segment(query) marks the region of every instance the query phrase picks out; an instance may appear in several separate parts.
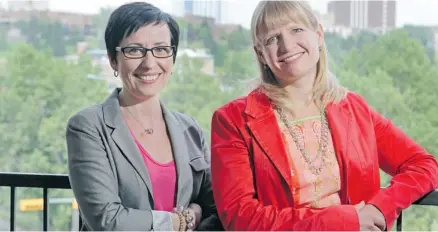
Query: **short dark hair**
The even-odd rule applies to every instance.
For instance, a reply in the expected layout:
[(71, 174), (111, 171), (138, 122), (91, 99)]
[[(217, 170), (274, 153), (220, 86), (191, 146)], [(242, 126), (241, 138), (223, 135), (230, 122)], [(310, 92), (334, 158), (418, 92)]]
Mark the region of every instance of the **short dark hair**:
[(105, 32), (105, 38), (106, 48), (111, 60), (117, 62), (116, 56), (117, 54), (115, 48), (120, 45), (121, 41), (125, 38), (136, 32), (141, 27), (152, 23), (155, 25), (166, 23), (170, 29), (171, 37), (171, 45), (176, 47), (173, 58), (173, 62), (175, 62), (179, 41), (179, 26), (173, 17), (167, 13), (164, 12), (150, 3), (142, 2), (131, 2), (133, 3), (128, 3), (121, 6), (111, 13)]

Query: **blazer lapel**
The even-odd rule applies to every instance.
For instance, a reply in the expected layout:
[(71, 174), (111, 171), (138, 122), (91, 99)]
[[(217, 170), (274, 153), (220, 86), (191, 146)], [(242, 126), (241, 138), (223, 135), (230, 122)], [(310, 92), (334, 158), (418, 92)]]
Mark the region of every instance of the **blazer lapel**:
[(162, 109), (167, 128), (169, 134), (176, 167), (177, 173), (177, 185), (176, 206), (187, 206), (186, 203), (190, 202), (192, 191), (193, 182), (191, 168), (189, 164), (189, 157), (187, 145), (185, 142), (186, 135), (184, 133), (187, 128), (183, 128), (182, 126), (174, 116), (172, 112), (168, 108), (161, 104)]
[(347, 188), (348, 176), (347, 169), (348, 171), (348, 156), (347, 151), (348, 147), (348, 143), (352, 125), (352, 121), (349, 109), (346, 100), (342, 100), (339, 104), (331, 104), (327, 107), (326, 111), (326, 115), (328, 120), (330, 131), (332, 137), (334, 148), (338, 163), (340, 171), (341, 185), (341, 199), (344, 204), (349, 204), (350, 200), (348, 196)]
[(247, 125), (259, 145), (274, 165), (289, 186), (291, 185), (291, 174), (286, 149), (281, 134), (275, 114), (269, 101), (265, 94), (254, 92), (249, 95), (246, 113), (255, 118), (248, 121)]
[(108, 98), (103, 105), (104, 116), (104, 120), (107, 126), (113, 129), (111, 136), (113, 140), (117, 145), (123, 154), (137, 172), (150, 192), (151, 196), (153, 196), (151, 180), (146, 168), (144, 161), (138, 148), (130, 132), (128, 127), (122, 117), (120, 109), (120, 105), (118, 97), (118, 93), (120, 89), (116, 89)]

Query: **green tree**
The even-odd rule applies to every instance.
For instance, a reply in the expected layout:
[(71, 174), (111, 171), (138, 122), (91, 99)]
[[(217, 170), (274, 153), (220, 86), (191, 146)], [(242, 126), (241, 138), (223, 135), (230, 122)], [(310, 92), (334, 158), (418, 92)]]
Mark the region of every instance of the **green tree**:
[(233, 50), (246, 50), (247, 48), (252, 46), (252, 43), (250, 31), (243, 28), (240, 25), (238, 29), (231, 32), (227, 39), (228, 43), (228, 49)]
[(344, 58), (344, 55), (354, 49), (361, 49), (364, 45), (369, 44), (375, 42), (378, 36), (372, 32), (363, 31), (359, 33), (345, 38), (337, 34), (333, 33), (325, 33), (325, 42), (328, 48), (330, 58), (334, 64), (341, 63)]
[(67, 47), (71, 46), (75, 47), (77, 42), (85, 40), (84, 35), (81, 29), (73, 27), (70, 28), (65, 26), (58, 22), (52, 22), (47, 19), (34, 17), (30, 20), (26, 21), (20, 21), (16, 23), (16, 25), (26, 39), (27, 42), (39, 50), (47, 49), (51, 49), (53, 55), (59, 57), (67, 55)]
[[(438, 133), (438, 124), (436, 115), (438, 108), (435, 102), (438, 95), (436, 88), (438, 84), (436, 76), (438, 70), (431, 63), (424, 48), (419, 41), (408, 37), (406, 31), (398, 30), (377, 38), (376, 42), (367, 44), (357, 49), (353, 49), (345, 58), (340, 69), (335, 69), (342, 83), (352, 90), (359, 93), (367, 99), (370, 105), (383, 115), (390, 119), (416, 141), (432, 154), (437, 155), (438, 151), (436, 140)], [(435, 230), (437, 226), (430, 223), (437, 209), (412, 206), (408, 211), (409, 213), (405, 214), (404, 221), (408, 223), (404, 224), (404, 230)], [(385, 186), (388, 182), (389, 178), (385, 175), (382, 179)], [(421, 222), (417, 218), (422, 218)]]
[(186, 114), (196, 119), (203, 129), (208, 140), (209, 140), (211, 118), (213, 111), (228, 101), (233, 97), (229, 92), (223, 89), (220, 82), (216, 77), (207, 75), (199, 71), (201, 66), (200, 61), (191, 59), (187, 57), (179, 57), (174, 68), (174, 73), (171, 77), (168, 85), (162, 95), (162, 100), (166, 103), (169, 108)]
[(434, 35), (432, 30), (430, 27), (413, 25), (406, 25), (402, 28), (407, 32), (409, 37), (417, 40), (423, 45), (427, 52), (428, 57), (430, 58), (433, 63), (435, 60), (435, 48)]
[(8, 44), (7, 31), (9, 30), (1, 28), (0, 33), (0, 52), (3, 51), (4, 51), (8, 48)]
[(223, 84), (229, 87), (237, 87), (245, 84), (245, 82), (249, 79), (255, 78), (258, 74), (258, 67), (255, 56), (254, 51), (252, 47), (247, 46), (246, 49), (237, 50), (229, 50), (227, 51), (224, 65), (219, 74), (221, 78)]
[(109, 18), (111, 14), (114, 9), (110, 7), (103, 7), (99, 9), (99, 13), (93, 17), (93, 27), (96, 31), (96, 36), (94, 36), (87, 38), (88, 43), (89, 41), (89, 46), (93, 48), (104, 49), (106, 48), (104, 39), (105, 37), (105, 31)]
[[(102, 101), (108, 92), (105, 83), (101, 81), (87, 79), (87, 74), (96, 73), (89, 58), (83, 57), (75, 64), (69, 64), (62, 60), (56, 58), (48, 51), (37, 51), (34, 47), (24, 44), (17, 44), (9, 49), (7, 56), (8, 65), (7, 65), (0, 83), (1, 90), (0, 99), (2, 110), (0, 114), (0, 129), (6, 132), (0, 139), (0, 150), (3, 155), (0, 158), (0, 166), (3, 171), (35, 173), (67, 173), (67, 165), (65, 141), (65, 133), (67, 120), (80, 109)], [(17, 214), (17, 226), (26, 229), (39, 229), (39, 216), (31, 217), (28, 213)], [(59, 225), (54, 229), (63, 230), (70, 229), (66, 226), (70, 220), (71, 209), (67, 207), (57, 207), (50, 212), (51, 216), (56, 215), (65, 215), (64, 221), (53, 221), (54, 225)], [(41, 192), (34, 189), (26, 189), (17, 194), (17, 199), (41, 197)], [(72, 197), (72, 193), (54, 190), (50, 192), (52, 197)], [(2, 196), (0, 200), (3, 204), (10, 199), (6, 196)]]

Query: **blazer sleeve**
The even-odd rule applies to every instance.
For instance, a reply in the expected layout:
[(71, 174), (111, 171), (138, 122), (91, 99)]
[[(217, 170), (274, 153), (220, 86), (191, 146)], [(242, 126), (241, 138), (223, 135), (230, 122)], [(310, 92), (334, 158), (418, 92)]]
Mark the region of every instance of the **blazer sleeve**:
[(218, 212), (224, 227), (227, 230), (240, 231), (246, 231), (261, 230), (265, 231), (278, 230), (313, 230), (317, 231), (324, 230), (349, 230), (347, 231), (359, 230), (359, 221), (357, 213), (353, 205), (342, 205), (319, 209), (304, 208), (298, 209), (292, 207), (279, 209), (271, 205), (264, 205), (257, 199), (254, 187), (255, 180), (253, 176), (249, 158), (250, 154), (243, 136), (236, 125), (230, 118), (225, 109), (220, 109), (214, 113), (212, 121), (212, 176), (213, 190)]
[(408, 207), (414, 202), (426, 194), (438, 187), (438, 167), (436, 159), (423, 148), (409, 137), (389, 120), (385, 118), (370, 107), (367, 106), (371, 116), (374, 127), (379, 158), (379, 165), (382, 170), (392, 176), (389, 187), (381, 189), (376, 196), (373, 197), (369, 203), (377, 207), (383, 214), (386, 220), (387, 228), (390, 229), (402, 210)]
[(209, 166), (205, 171), (202, 181), (200, 192), (195, 202), (197, 204), (201, 206), (202, 210), (202, 217), (200, 223), (196, 229), (198, 231), (219, 231), (223, 229), (221, 222), (217, 214), (217, 211), (213, 196), (211, 181), (210, 160), (210, 149), (207, 142), (206, 142), (204, 134), (199, 126), (195, 121), (200, 137), (201, 141), (202, 151), (204, 155), (204, 159)]
[(112, 231), (127, 230), (134, 231), (157, 230), (172, 230), (172, 223), (171, 214), (167, 212), (148, 210), (141, 210), (124, 207), (118, 194), (119, 190), (116, 177), (112, 170), (108, 156), (101, 136), (90, 118), (81, 114), (77, 114), (69, 120), (66, 133), (68, 156), (68, 166), (70, 183), (83, 217), (88, 229), (102, 231)]

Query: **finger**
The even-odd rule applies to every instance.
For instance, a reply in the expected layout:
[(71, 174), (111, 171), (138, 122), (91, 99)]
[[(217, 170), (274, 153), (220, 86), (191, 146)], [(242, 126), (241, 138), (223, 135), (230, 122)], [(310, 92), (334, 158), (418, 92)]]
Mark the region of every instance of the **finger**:
[(386, 223), (384, 218), (378, 216), (374, 216), (373, 219), (375, 226), (378, 226), (376, 227), (380, 228), (381, 231), (385, 230), (386, 226)]
[(361, 227), (361, 231), (383, 231), (381, 230), (376, 226), (374, 225), (368, 225), (366, 226), (362, 228)]

